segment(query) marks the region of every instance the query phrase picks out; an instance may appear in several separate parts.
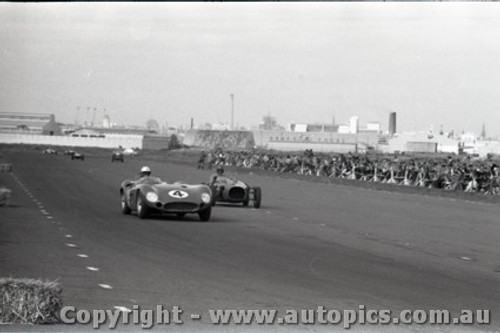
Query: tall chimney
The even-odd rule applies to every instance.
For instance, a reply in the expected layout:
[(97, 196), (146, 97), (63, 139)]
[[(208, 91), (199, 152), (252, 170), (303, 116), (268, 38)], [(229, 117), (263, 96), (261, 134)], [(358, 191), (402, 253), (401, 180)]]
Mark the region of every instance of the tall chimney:
[(392, 112), (390, 113), (389, 122), (389, 135), (393, 136), (396, 132), (396, 112)]

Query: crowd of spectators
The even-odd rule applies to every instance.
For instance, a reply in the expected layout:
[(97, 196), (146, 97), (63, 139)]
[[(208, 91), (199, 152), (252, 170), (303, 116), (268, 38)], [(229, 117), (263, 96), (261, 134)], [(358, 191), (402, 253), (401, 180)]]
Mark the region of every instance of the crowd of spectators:
[(241, 168), (269, 170), (274, 172), (289, 173), (322, 177), (339, 178), (370, 182), (375, 182), (432, 188), (454, 191), (476, 192), (488, 195), (500, 195), (499, 162), (490, 157), (483, 159), (473, 158), (469, 156), (447, 156), (441, 157), (376, 154), (338, 154), (316, 153), (311, 150), (296, 154), (264, 151), (226, 151), (218, 150), (207, 153), (203, 152), (198, 161), (198, 168), (212, 168), (218, 165), (223, 165)]

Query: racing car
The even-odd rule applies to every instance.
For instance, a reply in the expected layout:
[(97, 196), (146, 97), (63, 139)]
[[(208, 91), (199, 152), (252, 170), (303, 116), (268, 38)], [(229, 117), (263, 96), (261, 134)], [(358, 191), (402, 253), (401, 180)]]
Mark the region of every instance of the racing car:
[(124, 154), (122, 152), (116, 151), (112, 154), (111, 162), (117, 161), (121, 161), (123, 164), (124, 160)]
[(84, 154), (76, 152), (73, 152), (71, 155), (71, 160), (79, 160), (84, 161)]
[(11, 198), (12, 191), (9, 189), (5, 187), (0, 187), (0, 206), (8, 206), (10, 198)]
[(49, 148), (45, 149), (44, 149), (42, 153), (45, 154), (52, 155), (56, 155), (59, 153), (56, 150)]
[(140, 219), (144, 219), (155, 213), (159, 213), (176, 214), (179, 218), (189, 213), (197, 213), (201, 221), (208, 221), (211, 215), (212, 199), (212, 192), (209, 186), (203, 184), (197, 185), (189, 185), (182, 182), (177, 182), (172, 184), (168, 184), (155, 177), (148, 177), (144, 180), (136, 181), (126, 180), (122, 183), (120, 189), (122, 213), (128, 215), (135, 211)]
[(248, 206), (250, 200), (251, 200), (255, 209), (261, 207), (262, 191), (260, 187), (252, 187), (243, 181), (222, 176), (218, 176), (213, 186), (214, 198), (213, 203), (219, 202), (236, 203), (241, 203), (245, 206)]

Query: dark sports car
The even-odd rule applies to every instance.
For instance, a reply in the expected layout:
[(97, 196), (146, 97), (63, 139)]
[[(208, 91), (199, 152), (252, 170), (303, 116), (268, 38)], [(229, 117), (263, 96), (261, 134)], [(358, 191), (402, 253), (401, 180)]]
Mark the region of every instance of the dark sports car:
[(84, 161), (84, 154), (79, 153), (77, 152), (73, 152), (71, 155), (71, 160), (79, 160)]
[(121, 161), (123, 164), (124, 160), (124, 154), (122, 152), (116, 151), (117, 152), (113, 152), (111, 160), (113, 162), (117, 161)]
[(260, 187), (251, 187), (246, 183), (242, 181), (231, 178), (220, 176), (218, 176), (214, 184), (214, 191), (215, 195), (214, 202), (241, 203), (245, 206), (248, 206), (250, 200), (255, 208), (259, 208), (261, 206), (262, 192)]
[(143, 219), (154, 213), (164, 213), (175, 214), (180, 217), (190, 213), (197, 213), (201, 221), (207, 221), (210, 219), (212, 202), (212, 192), (209, 186), (205, 185), (190, 185), (179, 182), (172, 184), (168, 184), (155, 177), (146, 177), (145, 179), (137, 181), (126, 180), (121, 185), (120, 191), (121, 199), (121, 206), (123, 214), (130, 214), (135, 211), (139, 218)]

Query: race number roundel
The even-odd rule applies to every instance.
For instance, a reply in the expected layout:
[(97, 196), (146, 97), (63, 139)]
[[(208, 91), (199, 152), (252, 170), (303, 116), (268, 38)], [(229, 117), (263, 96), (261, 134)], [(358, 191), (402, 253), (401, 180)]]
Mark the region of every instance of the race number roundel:
[(187, 198), (189, 196), (187, 192), (180, 190), (173, 190), (168, 192), (169, 196), (176, 198), (183, 199), (183, 198)]

